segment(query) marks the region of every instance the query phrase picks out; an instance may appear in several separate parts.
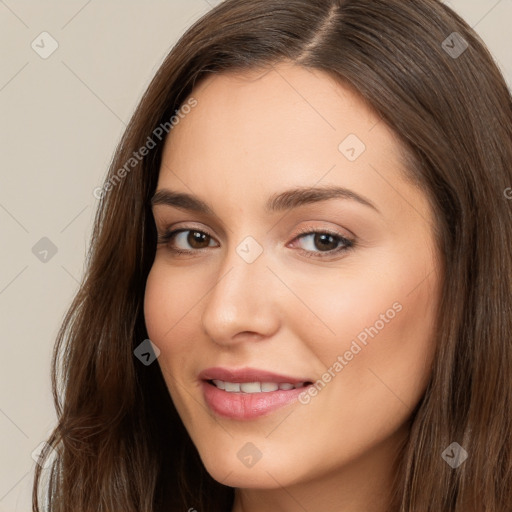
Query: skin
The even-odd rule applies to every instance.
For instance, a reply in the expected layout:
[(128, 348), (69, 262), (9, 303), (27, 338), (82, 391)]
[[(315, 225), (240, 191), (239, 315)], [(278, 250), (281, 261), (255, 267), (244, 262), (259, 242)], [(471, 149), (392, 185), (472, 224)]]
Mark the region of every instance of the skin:
[[(210, 205), (215, 215), (204, 215), (165, 205), (155, 205), (153, 211), (158, 232), (179, 228), (198, 229), (212, 236), (198, 243), (186, 232), (166, 244), (160, 242), (147, 282), (144, 307), (148, 335), (161, 352), (158, 359), (172, 399), (209, 473), (219, 482), (236, 488), (234, 512), (292, 511), (385, 512), (399, 446), (407, 436), (410, 414), (423, 395), (430, 374), (434, 348), (433, 334), (441, 280), (433, 232), (434, 216), (426, 195), (405, 178), (399, 143), (392, 130), (351, 91), (320, 71), (314, 71), (283, 62), (271, 69), (222, 74), (206, 78), (192, 93), (199, 103), (171, 132), (165, 145), (157, 188), (194, 194)], [(340, 357), (347, 362), (307, 404), (296, 402), (255, 420), (243, 421), (219, 417), (207, 407), (197, 374), (208, 366), (253, 367), (317, 381)], [(294, 186), (343, 186), (372, 201), (378, 211), (350, 199), (337, 198), (267, 215), (262, 207), (269, 196)], [(344, 356), (359, 333), (374, 325), (396, 302), (402, 307), (349, 362)], [(312, 235), (301, 236), (300, 229), (329, 230), (356, 241), (354, 248), (333, 255), (333, 250), (344, 245), (337, 239), (326, 247)], [(355, 161), (349, 161), (338, 147), (348, 134), (356, 134), (367, 148)], [(235, 249), (249, 235), (264, 249), (260, 256), (249, 265)], [(256, 464), (247, 468), (236, 455), (250, 441), (263, 454)], [(175, 255), (169, 247), (197, 251), (191, 255)]]

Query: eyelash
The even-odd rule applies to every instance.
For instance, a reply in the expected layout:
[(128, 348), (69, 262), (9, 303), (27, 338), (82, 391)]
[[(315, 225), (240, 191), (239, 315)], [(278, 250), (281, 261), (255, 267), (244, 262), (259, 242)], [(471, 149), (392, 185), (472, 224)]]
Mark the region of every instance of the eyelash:
[[(329, 251), (319, 252), (309, 251), (302, 249), (299, 250), (305, 257), (320, 259), (331, 257), (343, 252), (349, 251), (355, 247), (355, 241), (347, 238), (333, 231), (327, 230), (318, 230), (304, 229), (299, 230), (299, 235), (294, 238), (294, 240), (306, 237), (306, 236), (320, 234), (324, 234), (332, 236), (345, 245)], [(170, 251), (178, 255), (188, 255), (206, 250), (206, 248), (202, 249), (194, 249), (188, 250), (178, 249), (171, 246), (170, 243), (177, 234), (188, 231), (200, 233), (205, 235), (212, 239), (213, 237), (205, 231), (189, 227), (185, 227), (175, 230), (168, 230), (158, 236), (158, 244), (164, 244), (168, 245)]]

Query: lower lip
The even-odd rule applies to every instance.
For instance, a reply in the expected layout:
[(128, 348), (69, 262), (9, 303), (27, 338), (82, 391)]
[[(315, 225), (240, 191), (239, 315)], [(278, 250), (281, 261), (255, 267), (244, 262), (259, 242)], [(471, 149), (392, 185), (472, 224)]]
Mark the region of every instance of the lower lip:
[(286, 405), (298, 400), (298, 396), (308, 388), (308, 386), (286, 390), (278, 390), (269, 392), (251, 393), (245, 393), (227, 392), (206, 381), (202, 382), (204, 396), (207, 403), (211, 410), (221, 416), (239, 420), (250, 420), (270, 413)]

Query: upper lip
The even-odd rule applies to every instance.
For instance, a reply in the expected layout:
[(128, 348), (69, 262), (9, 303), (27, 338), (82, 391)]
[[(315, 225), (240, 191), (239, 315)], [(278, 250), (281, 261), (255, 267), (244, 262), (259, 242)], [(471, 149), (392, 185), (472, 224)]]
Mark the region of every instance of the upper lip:
[(297, 378), (289, 376), (277, 374), (269, 371), (246, 367), (238, 369), (231, 369), (220, 367), (211, 367), (200, 372), (199, 377), (202, 380), (218, 380), (235, 383), (262, 382), (287, 383), (294, 384), (311, 381), (306, 378)]

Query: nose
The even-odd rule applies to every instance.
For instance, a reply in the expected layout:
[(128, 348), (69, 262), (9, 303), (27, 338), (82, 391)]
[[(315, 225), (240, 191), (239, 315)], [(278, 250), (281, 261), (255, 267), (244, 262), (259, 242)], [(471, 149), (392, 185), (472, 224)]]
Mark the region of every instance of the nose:
[(280, 321), (278, 300), (279, 290), (283, 285), (267, 266), (268, 261), (264, 251), (252, 264), (245, 261), (233, 247), (226, 256), (217, 273), (217, 278), (213, 287), (203, 300), (202, 325), (207, 336), (215, 343), (226, 346), (243, 342), (261, 340), (270, 337), (278, 330)]

